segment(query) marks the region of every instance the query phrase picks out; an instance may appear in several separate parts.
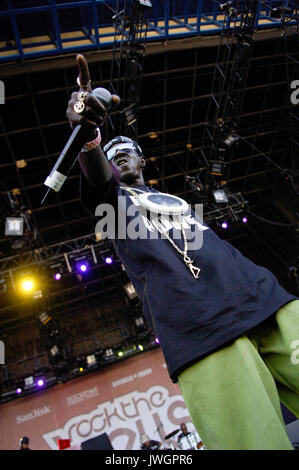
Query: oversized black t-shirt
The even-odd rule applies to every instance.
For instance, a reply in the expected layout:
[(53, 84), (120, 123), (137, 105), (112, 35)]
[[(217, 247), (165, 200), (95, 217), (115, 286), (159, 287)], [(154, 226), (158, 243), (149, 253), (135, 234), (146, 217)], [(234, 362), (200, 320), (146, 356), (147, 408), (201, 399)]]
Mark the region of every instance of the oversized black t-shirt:
[[(202, 236), (202, 247), (188, 252), (193, 264), (201, 269), (198, 279), (195, 279), (183, 260), (183, 257), (159, 231), (157, 239), (150, 238), (154, 227), (142, 214), (139, 218), (139, 227), (147, 234), (148, 238), (123, 238), (123, 228), (119, 231), (119, 225), (116, 226), (113, 242), (116, 251), (125, 266), (128, 275), (143, 305), (143, 311), (151, 327), (158, 337), (166, 362), (171, 379), (176, 383), (178, 374), (190, 364), (227, 344), (263, 321), (288, 302), (297, 298), (283, 289), (269, 270), (255, 264), (245, 257), (229, 243), (221, 239), (206, 225), (197, 221), (193, 213), (185, 219), (186, 234), (192, 246), (192, 234)], [(82, 173), (81, 178), (81, 200), (84, 207), (94, 215), (98, 204), (109, 203), (115, 207), (115, 212), (124, 214), (130, 208), (132, 214), (139, 202), (126, 191), (122, 189), (113, 178), (101, 191), (91, 189)], [(137, 193), (157, 191), (144, 185), (133, 186)], [(181, 236), (181, 231), (165, 226), (168, 234), (171, 238)], [(126, 225), (136, 225), (136, 213), (126, 216)], [(180, 249), (184, 248), (184, 239), (174, 239), (175, 243)], [(98, 223), (104, 221), (103, 216)], [(101, 209), (98, 213), (104, 214)]]

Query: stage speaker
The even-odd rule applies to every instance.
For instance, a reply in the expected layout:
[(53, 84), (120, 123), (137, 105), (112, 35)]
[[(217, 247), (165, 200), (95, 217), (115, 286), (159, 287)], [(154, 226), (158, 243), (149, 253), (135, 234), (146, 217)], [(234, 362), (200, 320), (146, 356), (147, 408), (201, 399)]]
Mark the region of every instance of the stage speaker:
[(87, 440), (81, 443), (82, 450), (114, 450), (109, 438), (106, 433), (100, 435), (93, 438)]
[(286, 429), (287, 433), (292, 445), (293, 445), (294, 449), (299, 450), (299, 420), (296, 420), (286, 426)]

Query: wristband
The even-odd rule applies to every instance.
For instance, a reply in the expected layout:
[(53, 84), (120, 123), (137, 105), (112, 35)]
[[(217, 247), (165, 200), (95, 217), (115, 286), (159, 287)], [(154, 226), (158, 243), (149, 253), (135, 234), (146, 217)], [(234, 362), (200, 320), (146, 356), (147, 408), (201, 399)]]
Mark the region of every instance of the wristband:
[(99, 128), (97, 128), (97, 137), (93, 140), (89, 142), (86, 143), (83, 148), (83, 151), (86, 152), (90, 151), (98, 147), (101, 141), (101, 133)]

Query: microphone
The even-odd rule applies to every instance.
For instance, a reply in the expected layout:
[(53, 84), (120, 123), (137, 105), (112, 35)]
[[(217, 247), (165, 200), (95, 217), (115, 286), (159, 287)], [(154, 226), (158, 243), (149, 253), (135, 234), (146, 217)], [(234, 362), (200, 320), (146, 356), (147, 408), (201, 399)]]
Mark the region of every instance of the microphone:
[[(41, 203), (43, 204), (51, 188), (56, 192), (60, 190), (70, 172), (77, 160), (82, 149), (86, 142), (86, 137), (84, 137), (84, 131), (81, 125), (77, 124), (74, 129), (59, 157), (46, 180), (45, 179), (44, 185), (48, 186), (49, 188)], [(103, 88), (97, 88), (90, 93), (95, 94), (107, 111), (111, 109), (113, 101), (112, 96), (109, 91)]]

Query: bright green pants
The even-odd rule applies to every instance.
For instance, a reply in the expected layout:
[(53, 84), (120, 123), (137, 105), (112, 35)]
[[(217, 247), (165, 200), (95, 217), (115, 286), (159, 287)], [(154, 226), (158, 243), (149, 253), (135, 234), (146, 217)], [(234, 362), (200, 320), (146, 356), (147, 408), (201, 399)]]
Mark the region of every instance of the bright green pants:
[(299, 299), (285, 305), (267, 320), (233, 342), (228, 346), (204, 358), (181, 373), (178, 378), (178, 383), (193, 423), (207, 449), (212, 450), (291, 450), (292, 446), (287, 435), (280, 407), (280, 400), (299, 418)]

